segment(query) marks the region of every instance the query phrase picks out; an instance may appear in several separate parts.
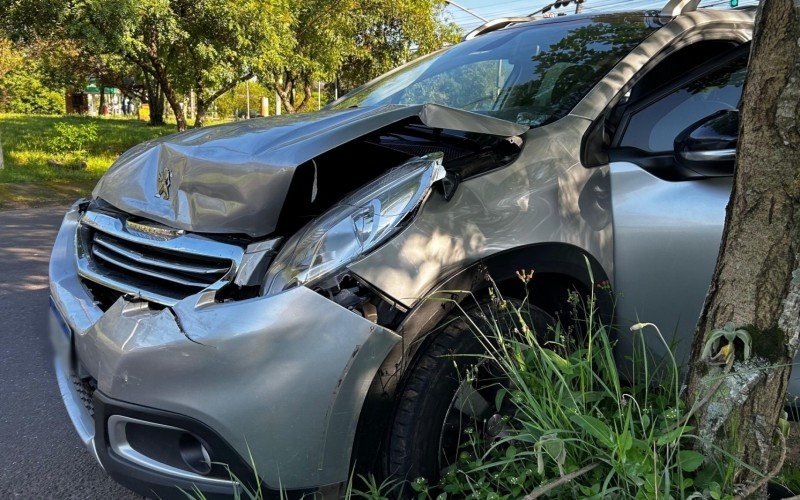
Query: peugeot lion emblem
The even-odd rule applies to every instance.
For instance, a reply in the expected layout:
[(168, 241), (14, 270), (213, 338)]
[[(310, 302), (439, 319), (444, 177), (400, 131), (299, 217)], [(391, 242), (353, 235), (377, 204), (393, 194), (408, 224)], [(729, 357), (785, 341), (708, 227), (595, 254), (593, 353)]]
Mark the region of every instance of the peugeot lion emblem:
[(170, 190), (172, 173), (169, 169), (165, 168), (159, 172), (157, 179), (157, 196), (165, 200), (168, 200), (170, 196)]

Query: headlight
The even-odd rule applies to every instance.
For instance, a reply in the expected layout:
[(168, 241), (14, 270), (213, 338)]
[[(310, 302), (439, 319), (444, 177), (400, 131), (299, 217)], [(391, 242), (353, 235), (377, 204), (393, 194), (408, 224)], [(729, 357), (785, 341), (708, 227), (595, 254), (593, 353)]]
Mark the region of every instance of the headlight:
[(268, 270), (263, 289), (264, 294), (271, 295), (296, 285), (307, 284), (331, 275), (384, 242), (395, 234), (403, 220), (417, 209), (427, 196), (433, 183), (443, 178), (445, 174), (441, 153), (436, 153), (413, 159), (382, 176), (347, 197), (324, 214), (308, 224), (288, 240), (276, 257)]

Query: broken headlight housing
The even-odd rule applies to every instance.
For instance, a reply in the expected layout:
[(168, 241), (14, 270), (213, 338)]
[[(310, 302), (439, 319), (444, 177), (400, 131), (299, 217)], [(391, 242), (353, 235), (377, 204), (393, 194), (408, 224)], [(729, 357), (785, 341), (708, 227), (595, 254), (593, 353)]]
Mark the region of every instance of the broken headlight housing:
[(403, 221), (418, 208), (428, 195), (433, 184), (445, 176), (441, 153), (436, 153), (410, 160), (361, 188), (341, 201), (327, 212), (308, 224), (288, 240), (270, 266), (262, 290), (263, 295), (272, 295), (297, 285), (306, 285), (330, 276), (383, 243), (396, 233)]

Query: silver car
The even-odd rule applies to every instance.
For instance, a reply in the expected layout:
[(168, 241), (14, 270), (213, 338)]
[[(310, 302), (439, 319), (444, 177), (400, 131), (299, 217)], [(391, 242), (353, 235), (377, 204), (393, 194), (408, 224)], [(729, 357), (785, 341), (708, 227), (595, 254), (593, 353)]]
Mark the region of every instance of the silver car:
[[(76, 202), (65, 216), (50, 261), (51, 325), (58, 381), (69, 415), (85, 445), (112, 478), (143, 494), (169, 498), (196, 487), (208, 497), (230, 495), (236, 486), (227, 468), (243, 483), (259, 477), (265, 489), (336, 496), (354, 469), (435, 480), (453, 451), (453, 416), (469, 397), (471, 411), (457, 418), (492, 419), (491, 406), (478, 390), (465, 389), (448, 354), (475, 351), (452, 304), (487, 293), (487, 272), (509, 298), (526, 293), (515, 272), (536, 269), (529, 289), (541, 322), (559, 315), (570, 292), (587, 293), (595, 282), (620, 293), (613, 313), (609, 297), (601, 294), (601, 312), (623, 330), (641, 318), (674, 333), (679, 357), (685, 359), (717, 255), (731, 183), (740, 100), (754, 18), (753, 9), (695, 10), (696, 1), (672, 0), (662, 11), (501, 20), (481, 27), (461, 43), (412, 62), (361, 87), (317, 113), (256, 119), (186, 132), (143, 144), (123, 154), (97, 184), (91, 198)], [(617, 356), (621, 363), (630, 352), (629, 337), (620, 333)]]

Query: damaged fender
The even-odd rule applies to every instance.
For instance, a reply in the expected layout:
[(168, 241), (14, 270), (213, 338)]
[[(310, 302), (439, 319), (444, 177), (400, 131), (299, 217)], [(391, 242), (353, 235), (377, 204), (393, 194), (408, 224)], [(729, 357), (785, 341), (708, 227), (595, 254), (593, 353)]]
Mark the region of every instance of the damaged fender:
[(346, 481), (350, 471), (350, 454), (362, 403), (375, 372), (393, 346), (399, 341), (399, 336), (337, 305), (307, 288), (299, 287), (276, 296), (194, 309), (192, 296), (171, 309), (151, 311), (120, 299), (94, 326), (75, 339), (78, 356), (98, 381), (98, 390), (112, 398), (181, 414), (200, 420), (221, 435), (246, 460), (251, 452), (258, 472), (270, 488), (298, 489)]

